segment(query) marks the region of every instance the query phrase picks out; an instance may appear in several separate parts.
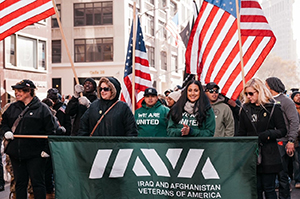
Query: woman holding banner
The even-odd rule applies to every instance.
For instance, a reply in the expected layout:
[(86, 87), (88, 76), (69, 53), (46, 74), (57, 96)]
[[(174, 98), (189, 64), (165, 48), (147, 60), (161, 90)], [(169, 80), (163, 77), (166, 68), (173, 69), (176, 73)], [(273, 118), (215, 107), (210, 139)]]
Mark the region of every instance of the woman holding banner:
[(270, 92), (262, 81), (257, 78), (253, 78), (246, 83), (244, 90), (244, 103), (240, 112), (240, 124), (238, 136), (258, 136), (259, 152), (257, 166), (257, 189), (258, 199), (263, 199), (263, 191), (266, 199), (278, 199), (275, 190), (275, 179), (278, 172), (282, 170), (281, 158), (279, 152), (276, 139), (284, 136), (287, 132), (282, 112), (279, 104), (276, 104)]
[(45, 169), (46, 161), (45, 157), (49, 157), (50, 154), (47, 143), (47, 139), (33, 138), (15, 138), (16, 135), (21, 135), (25, 136), (30, 135), (49, 135), (55, 133), (55, 119), (47, 106), (41, 102), (35, 95), (35, 91), (36, 87), (32, 81), (25, 79), (12, 86), (12, 88), (15, 92), (16, 102), (12, 103), (4, 113), (3, 115), (1, 132), (4, 136), (6, 140), (10, 140), (5, 151), (9, 156), (11, 160), (16, 186), (16, 198), (19, 199), (27, 198), (27, 184), (30, 177), (33, 189), (34, 198), (38, 199), (42, 199), (46, 198), (45, 175)]
[(167, 132), (169, 137), (178, 137), (182, 136), (184, 137), (188, 136), (193, 137), (213, 137), (215, 129), (215, 116), (208, 99), (203, 90), (201, 83), (199, 81), (191, 80), (182, 92), (180, 97), (171, 109), (168, 115), (169, 120)]

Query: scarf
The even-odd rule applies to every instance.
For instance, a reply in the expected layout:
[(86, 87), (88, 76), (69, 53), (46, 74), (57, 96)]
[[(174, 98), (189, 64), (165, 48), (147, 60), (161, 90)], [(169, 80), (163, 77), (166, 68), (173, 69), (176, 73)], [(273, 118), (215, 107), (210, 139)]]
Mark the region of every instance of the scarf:
[[(189, 101), (188, 100), (185, 104), (184, 109), (187, 113), (192, 114), (194, 113), (193, 108), (194, 110), (195, 103), (193, 103)], [(196, 113), (198, 110), (198, 108), (196, 108), (195, 111)]]

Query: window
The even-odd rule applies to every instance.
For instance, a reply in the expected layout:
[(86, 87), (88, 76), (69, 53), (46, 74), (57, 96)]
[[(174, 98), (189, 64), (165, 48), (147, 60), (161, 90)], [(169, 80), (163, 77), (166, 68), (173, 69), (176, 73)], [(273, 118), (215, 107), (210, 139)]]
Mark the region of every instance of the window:
[(173, 70), (177, 73), (178, 73), (178, 65), (177, 56), (173, 55), (172, 55), (171, 59), (171, 63), (172, 69)]
[(15, 66), (19, 68), (20, 69), (29, 69), (46, 70), (46, 48), (46, 41), (35, 38), (27, 37), (15, 34), (10, 36), (5, 39), (5, 54), (6, 66)]
[(173, 16), (176, 14), (177, 10), (177, 4), (171, 1), (170, 2), (170, 15)]
[(98, 25), (102, 25), (113, 24), (113, 15), (112, 13), (113, 9), (112, 5), (113, 5), (111, 0), (110, 1), (106, 2), (84, 3), (74, 4), (74, 26), (81, 26)]
[(61, 40), (53, 40), (52, 43), (52, 63), (61, 63)]
[(161, 54), (161, 69), (163, 70), (167, 70), (167, 53), (164, 51), (162, 51)]
[(74, 40), (75, 50), (75, 62), (92, 62), (109, 61), (113, 61), (113, 38), (97, 38), (95, 39), (76, 39)]
[(54, 88), (58, 89), (59, 93), (63, 93), (61, 91), (61, 78), (52, 78), (52, 88)]
[(39, 63), (38, 67), (41, 68), (46, 69), (46, 43), (45, 41), (38, 41), (38, 65)]
[(16, 46), (15, 40), (16, 42), (16, 36), (14, 35), (12, 35), (8, 37), (5, 40), (5, 50), (6, 64), (13, 66), (16, 66), (16, 54), (15, 50)]
[[(56, 16), (56, 14), (55, 14), (51, 16), (51, 26), (52, 28), (56, 28), (59, 27)], [(56, 5), (58, 12), (59, 16), (60, 18), (59, 18), (61, 22), (61, 6), (62, 5), (58, 4)]]
[(155, 51), (154, 47), (147, 46), (148, 59), (149, 65), (150, 67), (154, 67), (155, 69)]
[(147, 15), (147, 19), (146, 32), (151, 35), (154, 36), (154, 17), (150, 15), (146, 14)]
[(36, 63), (37, 57), (37, 41), (34, 39), (29, 38), (21, 36), (18, 37), (17, 47), (18, 51), (17, 53), (18, 65), (22, 67), (25, 67), (37, 69), (37, 61)]
[(161, 21), (159, 21), (158, 26), (159, 30), (158, 28), (159, 36), (159, 38), (162, 38), (167, 39), (167, 31), (165, 27), (165, 23)]

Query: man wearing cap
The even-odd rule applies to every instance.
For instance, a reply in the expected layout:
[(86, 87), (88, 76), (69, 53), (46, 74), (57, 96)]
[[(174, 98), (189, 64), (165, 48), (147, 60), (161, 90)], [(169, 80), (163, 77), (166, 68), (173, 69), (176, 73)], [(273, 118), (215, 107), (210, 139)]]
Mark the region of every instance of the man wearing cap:
[(295, 147), (294, 143), (297, 138), (299, 125), (299, 120), (297, 111), (294, 104), (292, 100), (282, 93), (285, 91), (285, 86), (279, 78), (275, 77), (270, 77), (266, 79), (266, 86), (270, 91), (277, 103), (281, 105), (281, 107), (283, 114), (287, 130), (287, 133), (285, 137), (277, 139), (282, 161), (283, 169), (278, 175), (279, 183), (279, 199), (290, 199), (290, 188), (288, 171), (289, 157), (293, 155), (295, 151)]
[(158, 99), (157, 92), (155, 88), (147, 88), (144, 93), (144, 99), (142, 103), (142, 107), (136, 110), (135, 113), (135, 119), (137, 124), (138, 130), (138, 136), (141, 137), (167, 137), (167, 115), (169, 111), (169, 108), (161, 104), (161, 103)]
[[(97, 99), (97, 91), (96, 93), (97, 86), (95, 80), (91, 78), (87, 78), (84, 82), (83, 86), (78, 84), (79, 85), (75, 85), (75, 90), (74, 94), (68, 103), (66, 109), (66, 114), (75, 117), (74, 120), (72, 128), (71, 136), (75, 136), (79, 134), (78, 133), (80, 123), (80, 119), (85, 112), (89, 107), (91, 103)], [(83, 96), (79, 96), (82, 92)]]
[(10, 156), (16, 183), (16, 198), (27, 198), (27, 188), (28, 180), (30, 177), (33, 188), (34, 198), (46, 198), (45, 177), (45, 167), (46, 161), (45, 157), (49, 157), (50, 152), (47, 143), (47, 139), (34, 139), (14, 138), (14, 135), (50, 135), (55, 133), (55, 119), (47, 106), (38, 99), (35, 95), (35, 91), (36, 87), (32, 81), (27, 79), (23, 79), (11, 88), (15, 91), (16, 102), (10, 104), (10, 105), (3, 115), (2, 120), (1, 134), (8, 140), (10, 140), (5, 151)]
[(59, 92), (56, 88), (52, 88), (47, 91), (47, 98), (51, 99), (53, 102), (54, 103), (53, 108), (56, 112), (55, 116), (56, 116), (61, 127), (63, 127), (65, 130), (64, 135), (70, 135), (71, 133), (71, 119), (69, 115), (65, 113), (66, 106), (59, 98)]
[(205, 87), (205, 93), (209, 99), (210, 103), (215, 115), (216, 126), (215, 129), (214, 137), (233, 137), (234, 135), (234, 120), (232, 112), (230, 108), (227, 104), (224, 103), (225, 98), (223, 96), (219, 95), (219, 87), (216, 83), (212, 82), (209, 82)]

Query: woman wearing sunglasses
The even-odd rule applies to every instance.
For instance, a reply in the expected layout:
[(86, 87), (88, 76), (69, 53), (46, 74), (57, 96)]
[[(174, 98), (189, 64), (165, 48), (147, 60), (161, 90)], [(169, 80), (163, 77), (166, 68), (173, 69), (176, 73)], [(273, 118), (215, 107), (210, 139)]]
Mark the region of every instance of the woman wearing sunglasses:
[(287, 132), (282, 112), (279, 104), (276, 104), (270, 92), (262, 81), (257, 78), (253, 78), (246, 83), (244, 90), (244, 103), (240, 112), (240, 127), (237, 136), (258, 136), (258, 142), (260, 150), (257, 164), (257, 189), (258, 199), (263, 199), (263, 192), (266, 199), (278, 199), (275, 190), (275, 179), (278, 172), (282, 170), (281, 158), (279, 152), (276, 139), (285, 136), (286, 132)]
[(167, 132), (169, 136), (174, 137), (183, 137), (187, 136), (196, 137), (213, 137), (215, 129), (215, 116), (208, 99), (203, 90), (201, 83), (192, 79), (181, 93), (179, 100), (173, 105), (168, 115), (169, 120)]
[[(97, 90), (98, 90), (99, 99), (95, 100), (90, 106), (81, 118), (79, 131), (78, 135), (89, 136), (89, 135), (98, 136), (137, 136), (137, 128), (135, 120), (133, 115), (130, 109), (127, 104), (118, 100), (120, 95), (121, 87), (120, 82), (116, 78), (112, 77), (102, 77), (99, 82)], [(97, 121), (102, 117), (100, 123)]]

